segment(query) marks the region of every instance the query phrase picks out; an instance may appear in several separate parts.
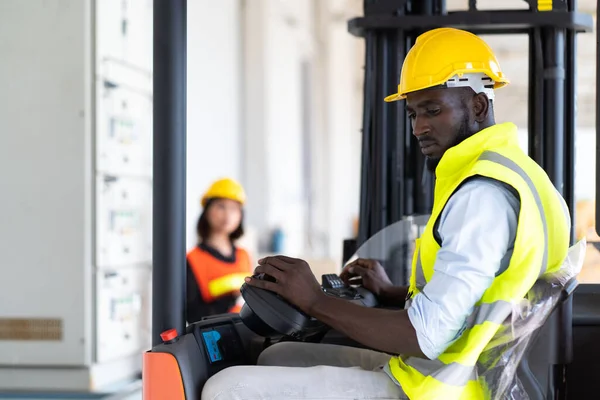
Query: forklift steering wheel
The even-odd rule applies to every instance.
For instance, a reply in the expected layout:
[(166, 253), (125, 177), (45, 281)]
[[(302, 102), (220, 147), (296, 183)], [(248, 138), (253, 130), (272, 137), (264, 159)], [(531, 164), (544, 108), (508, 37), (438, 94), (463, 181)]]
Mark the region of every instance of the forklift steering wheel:
[[(240, 290), (245, 303), (240, 312), (240, 316), (244, 324), (258, 335), (268, 338), (286, 336), (298, 339), (305, 339), (325, 332), (329, 329), (327, 325), (308, 315), (272, 291), (243, 284)], [(340, 287), (333, 287), (329, 283), (332, 275), (323, 275), (323, 291), (329, 295), (347, 300), (366, 307), (375, 307), (377, 303), (376, 297), (370, 292), (362, 287), (354, 288), (346, 286)], [(262, 274), (254, 278), (269, 280), (274, 280), (270, 276)]]

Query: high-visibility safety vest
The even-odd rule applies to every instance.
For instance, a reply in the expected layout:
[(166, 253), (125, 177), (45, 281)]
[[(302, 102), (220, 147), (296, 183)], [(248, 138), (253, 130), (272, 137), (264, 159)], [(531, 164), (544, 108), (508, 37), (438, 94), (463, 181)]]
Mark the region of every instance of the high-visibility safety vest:
[(513, 304), (521, 301), (541, 275), (558, 271), (566, 257), (570, 238), (570, 218), (566, 204), (542, 168), (519, 148), (516, 125), (509, 123), (495, 125), (479, 132), (446, 151), (436, 169), (436, 179), (432, 214), (421, 237), (417, 241), (413, 261), (409, 292), (412, 298), (420, 292), (433, 275), (437, 251), (441, 248), (434, 236), (434, 226), (449, 198), (466, 179), (475, 176), (488, 177), (507, 184), (516, 190), (520, 198), (520, 210), (513, 254), (507, 268), (497, 274), (490, 287), (486, 290), (468, 319), (466, 327), (457, 340), (446, 349), (434, 362), (438, 364), (434, 371), (420, 371), (418, 361), (412, 365), (411, 358), (401, 356), (390, 359), (389, 367), (392, 373), (410, 399), (426, 400), (433, 399), (488, 399), (485, 382), (477, 376), (477, 360), (505, 319), (510, 316)]
[[(207, 304), (222, 296), (240, 289), (244, 282), (244, 279), (251, 274), (251, 269), (249, 257), (246, 251), (236, 247), (235, 262), (228, 262), (218, 259), (208, 252), (196, 246), (187, 256), (190, 267), (198, 284), (203, 299)], [(241, 309), (241, 305), (237, 304), (228, 311), (237, 314)]]

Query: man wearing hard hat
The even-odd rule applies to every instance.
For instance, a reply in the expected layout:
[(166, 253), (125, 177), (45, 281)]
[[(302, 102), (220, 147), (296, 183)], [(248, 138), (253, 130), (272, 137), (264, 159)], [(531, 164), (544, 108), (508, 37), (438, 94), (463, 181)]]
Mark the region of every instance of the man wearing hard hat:
[(262, 355), (258, 366), (228, 368), (209, 379), (203, 393), (203, 399), (312, 399), (321, 398), (354, 399), (358, 398), (465, 399), (485, 398), (484, 389), (477, 379), (477, 360), (512, 310), (511, 305), (521, 301), (541, 274), (557, 271), (565, 259), (569, 245), (570, 220), (566, 204), (544, 171), (519, 148), (516, 125), (509, 123), (495, 124), (493, 109), (494, 91), (508, 84), (491, 49), (481, 38), (462, 30), (441, 27), (420, 35), (404, 61), (397, 93), (385, 98), (387, 102), (404, 100), (414, 135), (427, 159), (427, 166), (436, 176), (434, 209), (423, 234), (417, 242), (409, 288), (393, 287), (376, 261), (359, 259), (347, 266), (342, 273), (344, 280), (360, 275), (364, 285), (386, 303), (405, 304), (404, 310), (364, 308), (324, 294), (305, 261), (279, 256), (260, 260), (255, 272), (271, 275), (277, 282), (247, 278), (248, 284), (274, 291), (307, 313), (367, 347), (382, 352), (321, 344), (284, 343), (268, 348)]

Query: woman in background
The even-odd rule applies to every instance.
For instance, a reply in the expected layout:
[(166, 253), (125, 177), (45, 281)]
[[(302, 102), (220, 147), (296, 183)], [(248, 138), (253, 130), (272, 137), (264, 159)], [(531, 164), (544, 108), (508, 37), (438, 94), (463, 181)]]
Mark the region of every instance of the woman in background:
[(225, 313), (238, 313), (243, 303), (239, 290), (244, 282), (244, 278), (252, 273), (249, 256), (245, 250), (235, 246), (235, 241), (243, 235), (243, 206), (246, 198), (244, 190), (240, 184), (232, 179), (227, 178), (218, 180), (211, 185), (201, 200), (203, 211), (197, 223), (198, 245), (187, 254), (187, 319), (189, 323), (195, 322), (206, 316)]

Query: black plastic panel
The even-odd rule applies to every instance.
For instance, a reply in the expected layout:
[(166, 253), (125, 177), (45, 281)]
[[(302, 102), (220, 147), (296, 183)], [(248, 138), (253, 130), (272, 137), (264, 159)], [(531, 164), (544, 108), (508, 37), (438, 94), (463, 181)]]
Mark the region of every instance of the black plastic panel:
[(600, 392), (600, 352), (599, 340), (600, 336), (600, 284), (582, 284), (577, 289), (574, 296), (573, 315), (573, 343), (574, 361), (569, 367), (567, 375), (568, 379), (568, 399), (579, 399), (596, 398)]
[(577, 327), (584, 326), (600, 326), (600, 285), (596, 284), (581, 284), (576, 290), (574, 299), (573, 320), (573, 325)]

